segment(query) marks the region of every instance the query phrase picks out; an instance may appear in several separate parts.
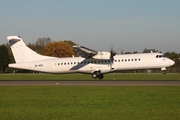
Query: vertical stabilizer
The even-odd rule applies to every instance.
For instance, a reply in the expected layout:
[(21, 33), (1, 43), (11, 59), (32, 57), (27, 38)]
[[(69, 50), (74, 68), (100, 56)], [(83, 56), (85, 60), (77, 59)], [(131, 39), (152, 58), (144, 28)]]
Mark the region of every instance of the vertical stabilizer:
[(35, 52), (26, 46), (21, 37), (19, 36), (8, 36), (7, 39), (9, 42), (11, 49), (13, 53), (13, 55), (15, 59), (16, 63), (28, 62), (31, 61), (42, 60), (52, 58), (54, 57), (51, 57), (40, 55)]

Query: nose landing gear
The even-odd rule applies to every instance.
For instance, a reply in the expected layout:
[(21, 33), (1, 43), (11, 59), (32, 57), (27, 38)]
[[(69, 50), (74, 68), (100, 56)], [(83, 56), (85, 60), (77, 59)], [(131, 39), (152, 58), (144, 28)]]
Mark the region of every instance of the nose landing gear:
[(162, 73), (165, 74), (166, 74), (166, 70), (163, 70)]
[(163, 74), (166, 74), (166, 68), (161, 68)]

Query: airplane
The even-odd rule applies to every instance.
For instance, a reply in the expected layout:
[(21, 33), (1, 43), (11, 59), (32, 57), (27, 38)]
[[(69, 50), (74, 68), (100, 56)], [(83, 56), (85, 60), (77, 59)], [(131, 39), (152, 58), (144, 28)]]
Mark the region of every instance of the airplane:
[(99, 79), (103, 79), (104, 75), (105, 74), (110, 73), (114, 71), (127, 70), (151, 69), (161, 69), (163, 74), (166, 74), (166, 67), (170, 67), (170, 66), (174, 65), (174, 61), (166, 57), (161, 53), (149, 53), (127, 54), (118, 54), (120, 55), (115, 54), (112, 50), (110, 52), (100, 51), (96, 51), (79, 45), (73, 46), (74, 49), (80, 57), (74, 57), (74, 56), (66, 58), (61, 58), (55, 57), (45, 56), (38, 54), (34, 51), (27, 47), (20, 36), (7, 36), (7, 39), (11, 48), (16, 63), (9, 64), (9, 67), (14, 68), (30, 70), (48, 73), (86, 73), (91, 74), (94, 79), (98, 78)]

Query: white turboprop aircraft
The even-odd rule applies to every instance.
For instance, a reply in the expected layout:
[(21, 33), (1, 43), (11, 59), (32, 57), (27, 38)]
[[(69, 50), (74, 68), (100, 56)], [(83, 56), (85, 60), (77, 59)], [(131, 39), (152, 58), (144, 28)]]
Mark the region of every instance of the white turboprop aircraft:
[(16, 63), (10, 64), (9, 63), (9, 67), (37, 71), (49, 73), (78, 73), (76, 72), (83, 73), (88, 73), (92, 74), (92, 77), (95, 78), (103, 79), (103, 74), (109, 73), (116, 70), (127, 70), (148, 69), (156, 69), (160, 68), (163, 72), (165, 75), (166, 71), (166, 67), (172, 66), (175, 62), (170, 59), (165, 57), (163, 54), (159, 53), (151, 53), (131, 54), (127, 54), (115, 55), (112, 51), (108, 52), (98, 51), (99, 52), (84, 47), (82, 46), (73, 46), (74, 50), (82, 57), (74, 57), (64, 58), (52, 57), (40, 55), (35, 52), (26, 46), (21, 37), (17, 36), (8, 36), (7, 39), (9, 42)]

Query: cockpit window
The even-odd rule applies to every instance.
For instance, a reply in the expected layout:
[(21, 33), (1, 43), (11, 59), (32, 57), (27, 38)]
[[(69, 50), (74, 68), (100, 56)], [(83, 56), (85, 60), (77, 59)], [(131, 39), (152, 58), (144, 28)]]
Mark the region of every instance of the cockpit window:
[(156, 58), (164, 58), (166, 56), (164, 55), (156, 55)]
[(165, 57), (167, 56), (163, 55), (161, 56)]

